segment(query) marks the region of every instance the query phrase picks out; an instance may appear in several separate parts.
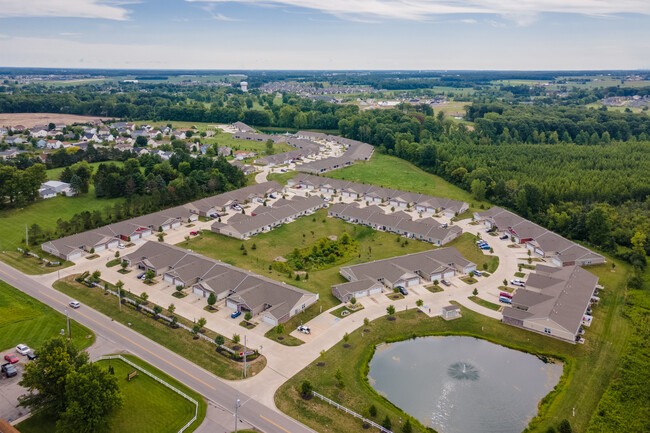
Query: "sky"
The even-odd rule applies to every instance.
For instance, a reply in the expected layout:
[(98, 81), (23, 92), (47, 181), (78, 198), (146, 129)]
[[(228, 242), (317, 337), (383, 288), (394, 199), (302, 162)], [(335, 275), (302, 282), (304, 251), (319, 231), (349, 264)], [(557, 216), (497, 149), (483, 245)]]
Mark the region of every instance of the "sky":
[(0, 67), (108, 68), (117, 69), (226, 69), (375, 70), (555, 70), (650, 69), (650, 0), (0, 0)]

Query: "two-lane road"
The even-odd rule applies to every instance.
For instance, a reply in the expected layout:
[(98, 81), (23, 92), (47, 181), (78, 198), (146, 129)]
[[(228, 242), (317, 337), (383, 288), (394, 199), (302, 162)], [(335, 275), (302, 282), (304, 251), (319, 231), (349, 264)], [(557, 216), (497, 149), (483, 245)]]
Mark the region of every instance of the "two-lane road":
[[(82, 304), (78, 310), (69, 309), (70, 317), (90, 329), (95, 333), (156, 367), (225, 409), (233, 412), (237, 397), (243, 402), (249, 401), (239, 409), (239, 418), (267, 433), (313, 433), (314, 431), (289, 417), (259, 403), (253, 398), (237, 391), (237, 382), (226, 383), (207, 371), (138, 333), (102, 314)], [(33, 280), (28, 276), (5, 264), (0, 262), (0, 279), (58, 311), (63, 313), (72, 299), (64, 294)]]

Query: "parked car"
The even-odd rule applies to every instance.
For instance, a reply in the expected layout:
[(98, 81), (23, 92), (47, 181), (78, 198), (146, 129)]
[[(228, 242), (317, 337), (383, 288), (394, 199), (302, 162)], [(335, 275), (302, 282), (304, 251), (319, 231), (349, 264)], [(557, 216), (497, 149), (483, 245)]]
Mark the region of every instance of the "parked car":
[(287, 169), (284, 169), (284, 168), (280, 170), (282, 173), (286, 173), (287, 171)]
[(446, 228), (448, 227), (448, 223), (443, 223), (441, 226), (441, 228)]
[(512, 298), (512, 294), (505, 292), (500, 292), (500, 297)]
[(231, 314), (231, 318), (235, 319), (236, 318), (240, 316), (241, 315), (241, 311), (237, 311)]
[(325, 197), (322, 199), (325, 201), (329, 201), (329, 198)]
[(477, 276), (481, 276), (483, 275), (481, 271), (477, 270), (473, 271), (475, 273), (473, 274)]
[(215, 213), (212, 213), (208, 215), (210, 217), (215, 219), (219, 217), (219, 214)]
[(18, 357), (14, 354), (13, 353), (9, 353), (4, 356), (4, 359), (10, 363), (10, 364), (14, 364), (18, 362), (20, 362), (19, 361)]
[(143, 272), (137, 275), (138, 280), (139, 279), (144, 280), (145, 278), (145, 276), (146, 272)]
[(511, 284), (517, 286), (521, 287), (525, 287), (525, 282), (517, 279), (513, 279), (512, 281), (511, 279)]
[(80, 307), (80, 303), (78, 301), (74, 300), (69, 303), (69, 306), (75, 309), (79, 308)]
[(401, 294), (405, 296), (408, 295), (408, 291), (405, 288), (401, 286), (397, 286), (398, 289)]
[(510, 304), (512, 303), (512, 299), (507, 297), (501, 296), (499, 297), (499, 301), (503, 303)]
[(483, 250), (488, 250), (492, 247), (489, 246), (489, 244), (482, 244), (484, 245), (480, 245), (479, 248)]
[(30, 349), (30, 350), (26, 355), (29, 361), (37, 359), (34, 351)]
[(239, 211), (242, 210), (242, 207), (238, 205), (233, 205), (232, 208)]
[(120, 249), (124, 249), (125, 247), (125, 245), (121, 243), (119, 245), (118, 243), (118, 248)]
[(306, 334), (310, 334), (310, 327), (305, 325), (302, 325), (297, 328), (298, 331), (303, 333)]
[(502, 240), (508, 239), (508, 235), (506, 234), (503, 235), (498, 238)]
[(17, 375), (17, 371), (15, 367), (10, 363), (6, 363), (1, 366), (1, 370), (3, 374), (4, 373), (7, 378), (12, 377)]
[(441, 283), (447, 286), (450, 286), (451, 284), (452, 283), (447, 280), (443, 279), (442, 278)]
[(24, 356), (25, 355), (31, 350), (29, 347), (23, 344), (19, 344), (16, 348), (16, 351), (20, 354)]
[(274, 199), (276, 198), (275, 195), (271, 194), (270, 193), (269, 198)]
[(199, 232), (197, 231), (192, 231), (191, 230), (190, 235), (195, 236), (199, 234)]

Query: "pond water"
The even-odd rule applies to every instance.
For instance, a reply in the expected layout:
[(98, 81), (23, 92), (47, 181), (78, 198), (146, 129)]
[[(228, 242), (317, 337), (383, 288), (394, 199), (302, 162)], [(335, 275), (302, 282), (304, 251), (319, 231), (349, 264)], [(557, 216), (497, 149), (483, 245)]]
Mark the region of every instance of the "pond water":
[(563, 370), (563, 363), (547, 364), (534, 356), (482, 340), (469, 337), (427, 337), (378, 346), (370, 365), (368, 381), (377, 392), (417, 419), (441, 433), (518, 433), (524, 430), (531, 419), (536, 415), (539, 402), (558, 382)]

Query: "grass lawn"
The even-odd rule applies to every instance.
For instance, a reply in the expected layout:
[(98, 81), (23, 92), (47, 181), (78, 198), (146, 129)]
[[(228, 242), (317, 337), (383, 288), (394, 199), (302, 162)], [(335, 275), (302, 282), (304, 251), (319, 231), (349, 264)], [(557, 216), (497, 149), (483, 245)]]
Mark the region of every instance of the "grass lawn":
[(73, 263), (68, 261), (63, 261), (59, 258), (46, 253), (42, 249), (35, 252), (41, 257), (54, 262), (58, 261), (63, 263), (56, 266), (45, 266), (45, 262), (39, 260), (32, 256), (25, 256), (21, 253), (17, 251), (6, 251), (0, 253), (0, 260), (24, 273), (31, 275), (37, 275), (50, 273), (73, 265)]
[[(7, 209), (0, 210), (0, 230), (1, 250), (12, 251), (25, 244), (25, 226), (37, 224), (44, 230), (55, 231), (56, 227), (56, 221), (60, 218), (67, 221), (75, 214), (84, 211), (92, 212), (96, 210), (102, 211), (106, 208), (122, 201), (122, 198), (108, 199), (103, 198), (99, 199), (94, 196), (94, 188), (92, 184), (88, 193), (77, 197), (58, 197), (37, 201), (23, 208)], [(40, 251), (40, 247), (31, 247)]]
[(490, 302), (478, 297), (479, 296), (471, 296), (468, 298), (477, 304), (495, 311), (498, 311), (501, 307), (500, 305)]
[[(459, 237), (445, 245), (445, 247), (455, 247), (468, 260), (477, 264), (477, 270), (486, 270), (490, 273), (492, 273), (498, 268), (499, 262), (499, 257), (485, 254), (481, 250), (476, 243), (477, 237), (471, 233), (465, 232)], [(487, 269), (483, 266), (487, 264)]]
[[(32, 348), (38, 348), (47, 339), (60, 335), (60, 329), (66, 329), (66, 317), (60, 313), (0, 280), (0, 350), (5, 350), (21, 344), (25, 344)], [(86, 348), (94, 342), (94, 334), (89, 330), (71, 319), (71, 332), (75, 345), (80, 348)]]
[(289, 171), (285, 173), (279, 172), (269, 173), (267, 176), (267, 180), (271, 181), (275, 181), (282, 185), (286, 185), (288, 180), (293, 178), (297, 175), (295, 171)]
[[(355, 309), (350, 309), (346, 306), (343, 306), (339, 308), (330, 312), (330, 314), (334, 315), (335, 317), (344, 318), (349, 316), (352, 314), (363, 310), (364, 308), (361, 306)], [(346, 311), (348, 312), (344, 315), (341, 314)]]
[[(171, 350), (220, 377), (231, 380), (240, 379), (241, 373), (241, 364), (216, 353), (216, 346), (202, 339), (193, 340), (192, 334), (182, 329), (172, 329), (168, 326), (145, 316), (131, 308), (124, 306), (119, 310), (116, 298), (110, 295), (105, 295), (102, 289), (96, 288), (89, 288), (76, 282), (73, 277), (67, 277), (54, 283), (54, 288), (73, 297), (79, 301), (125, 325), (131, 323), (130, 328), (136, 331)], [(256, 374), (266, 366), (266, 359), (262, 356), (255, 361), (251, 363), (251, 374)], [(153, 308), (153, 304), (150, 301), (148, 307)]]
[[(127, 381), (126, 377), (129, 372), (133, 371), (133, 367), (118, 359), (114, 359), (109, 362), (114, 369), (120, 389), (124, 398), (124, 405), (110, 416), (110, 427), (107, 431), (125, 433), (175, 433), (194, 417), (195, 411), (195, 405), (175, 392), (146, 375), (140, 372), (131, 381)], [(186, 387), (152, 366), (132, 356), (123, 355), (143, 368), (186, 394), (199, 403), (198, 419), (184, 432), (192, 432), (200, 425), (205, 417), (207, 405), (202, 396)], [(54, 432), (55, 428), (54, 421), (44, 411), (17, 425), (21, 432), (28, 433)], [(108, 368), (109, 360), (97, 361), (103, 368)]]
[(449, 198), (464, 201), (470, 204), (470, 210), (478, 210), (482, 203), (486, 209), (490, 207), (489, 203), (475, 200), (470, 193), (446, 181), (440, 177), (426, 172), (403, 159), (375, 152), (370, 161), (366, 162), (356, 162), (354, 165), (327, 173), (327, 177), (375, 185), (407, 191), (420, 193), (443, 198)]
[[(270, 232), (263, 233), (244, 241), (206, 231), (188, 241), (183, 241), (177, 245), (183, 248), (189, 248), (196, 252), (292, 285), (319, 294), (320, 298), (315, 309), (320, 310), (320, 305), (326, 310), (340, 303), (331, 293), (331, 286), (346, 281), (339, 273), (340, 267), (427, 250), (433, 247), (429, 244), (412, 240), (404, 247), (395, 241), (397, 235), (373, 230), (367, 227), (346, 223), (339, 219), (326, 217), (326, 210), (320, 210), (313, 215), (300, 218), (294, 222), (279, 227)], [(309, 278), (298, 281), (284, 273), (269, 269), (275, 258), (291, 253), (295, 247), (300, 249), (309, 247), (322, 238), (332, 235), (340, 237), (346, 232), (357, 242), (361, 257), (356, 255), (344, 263), (339, 263), (335, 266), (317, 271), (307, 271)], [(306, 312), (298, 315), (298, 322), (302, 319), (306, 322)], [(248, 253), (244, 256), (240, 248), (243, 243)], [(256, 244), (256, 250), (252, 249), (252, 244)]]
[[(221, 132), (210, 138), (201, 138), (201, 142), (210, 145), (226, 146), (232, 148), (233, 152), (237, 150), (252, 151), (256, 152), (260, 156), (264, 156), (259, 154), (266, 153), (266, 142), (260, 142), (238, 139), (233, 138), (233, 135), (227, 133)], [(273, 150), (275, 154), (295, 150), (295, 148), (285, 143), (274, 143)]]
[[(585, 431), (590, 418), (603, 392), (616, 372), (618, 363), (631, 330), (628, 320), (621, 314), (624, 307), (626, 274), (630, 269), (624, 262), (616, 261), (616, 272), (612, 274), (610, 265), (597, 265), (586, 268), (599, 277), (606, 290), (601, 291), (601, 303), (594, 310), (594, 321), (587, 331), (585, 344), (574, 345), (539, 334), (506, 325), (498, 321), (462, 308), (462, 318), (448, 322), (438, 317), (429, 318), (413, 309), (397, 313), (397, 321), (391, 322), (383, 317), (372, 322), (369, 332), (361, 337), (361, 328), (351, 334), (347, 350), (340, 341), (326, 353), (324, 359), (316, 360), (279, 388), (275, 396), (275, 403), (280, 410), (321, 432), (326, 424), (328, 432), (341, 432), (360, 431), (360, 421), (317, 399), (303, 400), (296, 389), (304, 379), (310, 380), (316, 391), (367, 417), (368, 407), (373, 403), (379, 411), (375, 421), (379, 422), (389, 415), (395, 427), (399, 416), (404, 419), (408, 416), (375, 392), (366, 381), (367, 364), (372, 356), (375, 345), (388, 341), (427, 335), (476, 335), (516, 349), (559, 356), (567, 361), (563, 378), (554, 394), (541, 403), (538, 417), (531, 422), (530, 431), (545, 432), (549, 426), (555, 427), (563, 419), (569, 419), (575, 432)], [(338, 368), (342, 371), (345, 388), (340, 390), (333, 375)], [(424, 431), (420, 425), (414, 425), (414, 432)], [(323, 368), (315, 365), (323, 360), (326, 364)], [(575, 406), (575, 418), (571, 413)]]
[(296, 328), (294, 327), (289, 327), (285, 325), (285, 329), (284, 332), (280, 333), (277, 332), (276, 328), (273, 328), (265, 333), (265, 337), (270, 339), (278, 343), (288, 346), (298, 346), (303, 344), (305, 342), (288, 334)]

